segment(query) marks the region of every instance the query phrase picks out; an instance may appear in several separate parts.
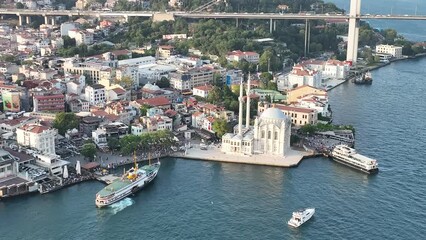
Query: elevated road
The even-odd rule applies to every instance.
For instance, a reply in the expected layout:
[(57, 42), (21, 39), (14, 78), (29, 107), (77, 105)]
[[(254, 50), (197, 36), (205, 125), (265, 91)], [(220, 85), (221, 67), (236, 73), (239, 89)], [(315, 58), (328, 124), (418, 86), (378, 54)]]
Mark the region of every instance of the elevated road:
[[(374, 19), (397, 20), (426, 20), (426, 15), (376, 15), (364, 14), (356, 16), (344, 15), (312, 14), (295, 14), (287, 13), (283, 14), (277, 13), (217, 13), (219, 12), (211, 13), (206, 12), (202, 13), (176, 12), (167, 12), (167, 14), (177, 17), (197, 19), (254, 19), (275, 20), (292, 19), (296, 20), (339, 19), (343, 20), (355, 18), (356, 19)], [(144, 11), (98, 11), (76, 10), (38, 10), (16, 9), (0, 9), (0, 15), (36, 16), (81, 16), (104, 17), (122, 17), (126, 18), (131, 17), (152, 17), (156, 14), (160, 14), (160, 12)]]

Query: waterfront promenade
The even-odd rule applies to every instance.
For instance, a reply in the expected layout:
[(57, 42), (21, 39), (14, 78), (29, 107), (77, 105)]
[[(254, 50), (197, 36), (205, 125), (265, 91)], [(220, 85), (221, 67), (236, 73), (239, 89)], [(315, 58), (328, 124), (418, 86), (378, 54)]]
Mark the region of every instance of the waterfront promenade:
[(176, 152), (171, 154), (171, 156), (186, 159), (209, 161), (223, 162), (230, 163), (248, 164), (257, 165), (271, 166), (282, 167), (296, 167), (304, 158), (313, 156), (315, 154), (308, 152), (300, 151), (292, 149), (291, 148), (285, 157), (270, 155), (265, 155), (263, 154), (247, 156), (249, 155), (238, 155), (226, 154), (220, 151), (220, 148), (216, 147), (210, 147), (206, 150), (201, 150), (199, 146), (195, 146), (187, 150), (186, 154), (182, 152)]

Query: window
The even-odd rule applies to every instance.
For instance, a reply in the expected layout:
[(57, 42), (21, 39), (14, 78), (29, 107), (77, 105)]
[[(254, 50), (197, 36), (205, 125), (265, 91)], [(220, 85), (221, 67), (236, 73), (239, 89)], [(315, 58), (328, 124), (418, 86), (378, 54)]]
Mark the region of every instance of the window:
[(268, 139), (271, 139), (271, 131), (268, 131)]
[(276, 130), (274, 133), (274, 140), (278, 140), (278, 133)]
[(265, 138), (265, 131), (263, 129), (261, 132), (261, 138)]

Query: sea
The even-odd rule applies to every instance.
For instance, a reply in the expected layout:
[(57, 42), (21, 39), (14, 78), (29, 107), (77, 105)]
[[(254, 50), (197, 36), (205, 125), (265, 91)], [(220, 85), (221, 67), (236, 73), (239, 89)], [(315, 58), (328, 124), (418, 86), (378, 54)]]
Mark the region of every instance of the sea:
[[(78, 240), (133, 239), (387, 239), (425, 239), (426, 233), (426, 161), (426, 110), (424, 97), (426, 90), (426, 58), (397, 62), (372, 72), (373, 84), (368, 86), (356, 85), (348, 82), (330, 91), (329, 95), (335, 124), (352, 124), (356, 130), (356, 147), (359, 152), (378, 160), (380, 171), (375, 175), (367, 175), (322, 157), (303, 160), (298, 167), (289, 169), (272, 167), (187, 160), (176, 158), (163, 159), (158, 176), (147, 188), (105, 209), (95, 208), (95, 194), (106, 185), (95, 181), (82, 183), (50, 194), (24, 196), (0, 201), (0, 240), (39, 240), (74, 239)], [(299, 229), (288, 227), (286, 223), (294, 210), (306, 207), (316, 207), (316, 215)], [(410, 32), (415, 35), (424, 29)]]

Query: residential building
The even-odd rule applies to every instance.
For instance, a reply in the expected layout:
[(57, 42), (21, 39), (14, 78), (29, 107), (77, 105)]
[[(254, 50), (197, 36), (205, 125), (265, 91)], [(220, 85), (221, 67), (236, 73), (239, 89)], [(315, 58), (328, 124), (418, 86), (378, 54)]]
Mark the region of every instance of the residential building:
[(312, 70), (306, 69), (308, 68), (301, 66), (303, 65), (297, 65), (293, 67), (293, 69), (288, 76), (288, 83), (291, 88), (293, 88), (304, 85), (308, 85), (313, 87), (318, 88), (321, 86), (321, 75), (318, 71)]
[(396, 58), (401, 58), (402, 56), (402, 47), (398, 46), (390, 45), (377, 45), (376, 48), (376, 53), (381, 54), (389, 54)]
[(139, 123), (134, 123), (136, 124), (131, 125), (131, 134), (134, 135), (138, 136), (143, 134), (144, 133), (148, 132), (148, 129), (143, 124)]
[(72, 22), (65, 22), (60, 25), (60, 32), (62, 37), (65, 36), (69, 36), (68, 32), (71, 30), (73, 30), (77, 29), (76, 23)]
[(26, 124), (34, 123), (38, 120), (37, 119), (23, 116), (24, 117), (20, 117), (11, 119), (4, 119), (0, 120), (0, 129), (3, 133), (15, 133), (16, 129)]
[(243, 52), (239, 50), (235, 51), (233, 51), (227, 54), (226, 59), (229, 61), (234, 61), (238, 62), (244, 60), (251, 63), (258, 63), (259, 61), (259, 54), (255, 52)]
[(32, 110), (35, 112), (44, 112), (42, 111), (51, 112), (63, 112), (65, 109), (65, 98), (63, 94), (55, 94), (53, 95), (46, 95), (34, 96), (33, 99), (33, 105), (34, 109)]
[(173, 46), (169, 45), (162, 45), (158, 47), (158, 53), (161, 58), (168, 58), (173, 55), (174, 55), (174, 50), (175, 50)]
[(160, 130), (168, 130), (172, 131), (173, 129), (173, 119), (163, 115), (155, 115), (157, 116), (149, 117), (145, 116), (140, 118), (143, 124), (146, 125), (146, 128), (148, 132), (150, 132)]
[(91, 132), (91, 134), (93, 142), (97, 145), (98, 148), (103, 149), (108, 147), (107, 137), (106, 130), (104, 129), (99, 128), (95, 130)]
[(129, 101), (131, 96), (130, 95), (130, 91), (126, 90), (118, 85), (114, 87), (107, 90), (107, 100), (110, 101), (118, 101), (116, 100), (123, 101)]
[(321, 95), (311, 94), (299, 98), (297, 103), (293, 106), (304, 108), (315, 109), (317, 113), (324, 117), (328, 117), (330, 118), (332, 114), (330, 109), (330, 105), (328, 103), (328, 96), (326, 95)]
[(129, 129), (127, 125), (120, 122), (113, 122), (115, 123), (111, 123), (104, 125), (101, 126), (92, 132), (92, 139), (97, 146), (102, 149), (106, 147), (107, 147), (107, 139), (111, 138), (115, 138), (118, 139), (123, 137), (128, 134)]
[(215, 118), (211, 116), (209, 116), (203, 119), (202, 128), (203, 129), (209, 132), (214, 133), (216, 133), (213, 130), (213, 124), (215, 120)]
[(194, 87), (205, 85), (211, 83), (213, 80), (214, 73), (212, 69), (207, 67), (202, 67), (200, 68), (195, 68), (188, 70), (179, 71), (175, 73), (170, 74), (170, 83), (172, 87), (178, 90), (184, 91), (185, 90), (190, 90)]
[(89, 102), (83, 99), (75, 99), (70, 101), (69, 100), (68, 104), (71, 111), (72, 112), (77, 112), (75, 113), (82, 112), (89, 112), (90, 110), (90, 106)]
[(83, 45), (81, 44), (89, 45), (93, 44), (94, 38), (94, 34), (86, 31), (78, 31), (75, 35), (76, 45)]
[(103, 81), (109, 82), (111, 81), (112, 71), (111, 67), (109, 66), (109, 62), (89, 61), (84, 62), (66, 61), (63, 66), (65, 72), (68, 73), (72, 73), (80, 75), (84, 75), (90, 79), (95, 83), (99, 83)]
[(286, 100), (287, 104), (296, 103), (297, 103), (299, 98), (309, 95), (318, 95), (327, 96), (327, 92), (324, 90), (312, 87), (307, 85), (303, 85), (303, 86), (298, 87), (291, 90), (287, 92), (287, 98)]
[(106, 103), (106, 91), (104, 86), (100, 84), (95, 84), (91, 86), (86, 86), (85, 91), (85, 100), (87, 100), (88, 101), (90, 105), (101, 105)]
[(174, 95), (173, 91), (162, 89), (156, 85), (154, 84), (150, 84), (148, 81), (148, 83), (144, 85), (142, 89), (140, 91), (142, 95), (142, 98), (148, 99), (150, 98), (165, 97), (170, 100), (172, 100), (174, 96)]
[(32, 148), (38, 150), (41, 154), (55, 155), (55, 140), (57, 133), (57, 129), (47, 127), (39, 124), (27, 124), (23, 126), (16, 129), (17, 140), (18, 144), (24, 146)]
[(318, 121), (318, 114), (316, 110), (315, 109), (311, 109), (298, 107), (289, 106), (282, 104), (274, 104), (262, 102), (258, 102), (258, 115), (259, 115), (267, 109), (270, 108), (276, 108), (281, 110), (287, 117), (291, 119), (291, 123), (296, 126), (303, 126), (307, 124), (316, 124)]
[(336, 79), (346, 79), (349, 73), (350, 67), (350, 63), (348, 62), (344, 62), (336, 60), (328, 60), (325, 64), (323, 69), (321, 73), (323, 79), (329, 78)]
[(143, 105), (147, 105), (151, 107), (157, 107), (161, 109), (166, 110), (171, 109), (171, 101), (165, 97), (154, 97), (156, 98), (143, 99), (139, 99), (131, 102), (130, 105), (137, 109), (140, 109)]
[(211, 85), (207, 85), (207, 84), (203, 86), (198, 86), (193, 88), (193, 95), (198, 96), (203, 98), (207, 98), (207, 97), (209, 93), (213, 88), (213, 86)]
[(243, 79), (243, 74), (242, 70), (238, 70), (234, 69), (232, 70), (228, 70), (224, 75), (225, 84), (230, 87), (233, 85), (236, 85), (240, 84), (241, 79)]
[(98, 117), (88, 116), (87, 116), (80, 119), (80, 132), (85, 135), (90, 137), (92, 136), (92, 132), (96, 130), (100, 125), (100, 124), (102, 121), (102, 119)]

